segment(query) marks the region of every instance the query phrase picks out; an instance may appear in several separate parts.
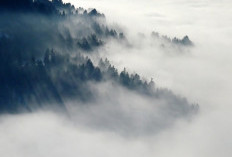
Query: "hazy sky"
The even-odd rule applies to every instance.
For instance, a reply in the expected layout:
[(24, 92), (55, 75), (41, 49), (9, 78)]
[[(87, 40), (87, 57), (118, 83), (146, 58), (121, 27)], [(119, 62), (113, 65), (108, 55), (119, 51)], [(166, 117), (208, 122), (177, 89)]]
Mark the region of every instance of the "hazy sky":
[[(231, 135), (232, 129), (231, 103), (232, 77), (231, 69), (232, 29), (232, 2), (228, 0), (146, 0), (142, 1), (138, 0), (65, 0), (74, 4), (78, 7), (95, 8), (106, 15), (107, 22), (113, 26), (122, 28), (128, 39), (132, 43), (132, 47), (110, 41), (98, 54), (103, 57), (107, 57), (112, 63), (121, 70), (125, 67), (131, 72), (137, 72), (147, 79), (153, 78), (158, 87), (166, 87), (178, 94), (187, 97), (190, 102), (197, 102), (200, 106), (200, 111), (192, 120), (179, 120), (173, 126), (158, 133), (147, 136), (129, 136), (131, 129), (139, 127), (132, 124), (144, 124), (142, 128), (153, 124), (147, 119), (157, 117), (165, 117), (162, 112), (157, 111), (160, 115), (153, 115), (148, 105), (140, 106), (144, 104), (150, 104), (149, 100), (137, 98), (138, 102), (134, 102), (123, 95), (119, 95), (119, 102), (128, 100), (137, 105), (115, 108), (105, 108), (104, 99), (98, 102), (102, 105), (98, 113), (94, 107), (86, 109), (78, 108), (77, 112), (89, 113), (75, 117), (71, 116), (76, 123), (63, 116), (48, 112), (42, 112), (10, 116), (2, 115), (0, 119), (0, 154), (7, 154), (6, 157), (48, 157), (52, 156), (61, 157), (65, 156), (70, 157), (78, 156), (87, 157), (140, 157), (144, 156), (151, 157), (219, 157), (230, 157), (232, 153), (232, 139)], [(181, 38), (187, 34), (195, 44), (194, 48), (186, 49), (181, 52), (177, 49), (163, 50), (156, 46), (150, 38), (150, 34), (153, 30), (169, 36)], [(119, 130), (111, 131), (88, 126), (93, 124), (97, 125), (102, 118), (109, 127), (113, 127), (110, 122), (118, 123)], [(117, 103), (114, 93), (122, 90), (109, 88), (114, 92), (108, 94), (107, 100)], [(107, 120), (113, 109), (123, 116), (111, 120)], [(121, 125), (120, 120), (128, 119), (128, 126)], [(146, 39), (140, 39), (137, 33), (144, 33)], [(133, 98), (133, 92), (129, 97)], [(85, 124), (81, 124), (82, 119)]]

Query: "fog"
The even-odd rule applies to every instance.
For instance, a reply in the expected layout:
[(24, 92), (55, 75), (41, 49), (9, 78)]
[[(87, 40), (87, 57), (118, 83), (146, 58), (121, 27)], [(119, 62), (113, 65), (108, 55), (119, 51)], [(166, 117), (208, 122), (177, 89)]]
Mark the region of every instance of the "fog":
[[(231, 23), (231, 12), (230, 8), (232, 4), (228, 1), (209, 1), (205, 0), (197, 1), (191, 1), (179, 0), (171, 1), (167, 0), (163, 1), (125, 1), (121, 3), (117, 1), (106, 1), (102, 0), (98, 1), (90, 0), (85, 1), (73, 2), (75, 4), (86, 7), (95, 7), (99, 10), (106, 13), (108, 22), (114, 24), (120, 25), (125, 28), (125, 31), (128, 35), (129, 40), (137, 41), (132, 48), (127, 49), (123, 46), (120, 46), (113, 43), (106, 47), (106, 51), (100, 55), (107, 56), (114, 65), (122, 69), (125, 67), (132, 72), (137, 72), (147, 78), (153, 78), (158, 86), (167, 87), (185, 96), (193, 101), (199, 102), (203, 110), (211, 108), (221, 108), (228, 109), (230, 100), (229, 95), (229, 91), (231, 87), (230, 59), (231, 41), (230, 37), (232, 32)], [(152, 31), (156, 31), (164, 35), (181, 38), (187, 34), (196, 46), (183, 51), (169, 50), (162, 50), (158, 47), (150, 44), (152, 42), (149, 38)], [(147, 41), (136, 38), (139, 33), (144, 33)]]
[[(156, 88), (167, 88), (174, 92), (177, 96), (173, 98), (164, 94), (164, 99), (154, 99), (127, 89), (110, 81), (98, 84), (91, 82), (87, 85), (96, 94), (94, 99), (86, 104), (79, 101), (66, 100), (67, 114), (43, 110), (32, 113), (17, 114), (13, 115), (3, 114), (0, 117), (0, 154), (7, 157), (36, 157), (65, 156), (69, 157), (80, 156), (86, 157), (127, 156), (139, 157), (144, 156), (168, 157), (172, 156), (207, 157), (230, 157), (232, 153), (231, 149), (232, 145), (231, 134), (232, 129), (231, 100), (230, 92), (232, 88), (231, 60), (232, 10), (231, 12), (232, 3), (227, 0), (220, 1), (216, 0), (171, 0), (157, 1), (147, 0), (143, 1), (133, 0), (85, 0), (73, 1), (65, 0), (83, 8), (94, 8), (105, 14), (108, 24), (123, 31), (126, 37), (126, 42), (110, 40), (95, 53), (88, 56), (96, 62), (101, 58), (108, 58), (111, 63), (121, 71), (125, 68), (131, 73), (138, 73), (146, 80), (153, 78)], [(191, 47), (175, 45), (155, 39), (150, 35), (153, 30), (171, 38), (176, 37), (182, 39), (186, 34), (195, 45)], [(200, 111), (196, 114), (188, 114), (188, 109), (185, 105), (186, 101), (200, 104)], [(187, 97), (182, 104), (178, 97)]]

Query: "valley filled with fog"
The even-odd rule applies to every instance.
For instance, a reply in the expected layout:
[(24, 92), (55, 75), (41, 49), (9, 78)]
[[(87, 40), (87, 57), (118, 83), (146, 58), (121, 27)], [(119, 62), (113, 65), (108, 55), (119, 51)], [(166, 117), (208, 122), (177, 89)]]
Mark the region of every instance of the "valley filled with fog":
[[(0, 74), (3, 87), (0, 91), (0, 107), (1, 111), (0, 120), (0, 154), (4, 157), (48, 157), (52, 156), (61, 157), (65, 156), (70, 157), (78, 156), (87, 157), (143, 157), (186, 157), (230, 157), (232, 144), (231, 135), (232, 128), (231, 111), (231, 98), (230, 93), (232, 86), (231, 60), (232, 38), (232, 2), (225, 0), (161, 0), (133, 0), (63, 0), (63, 2), (73, 4), (79, 10), (73, 15), (67, 15), (70, 8), (74, 9), (68, 5), (53, 5), (59, 9), (69, 8), (62, 13), (40, 14), (40, 4), (32, 7), (33, 13), (29, 10), (19, 14), (7, 9), (0, 16), (0, 33), (0, 56), (4, 58), (5, 50), (11, 54), (0, 65)], [(17, 74), (18, 81), (9, 81)], [(20, 55), (15, 55), (15, 50), (19, 50)]]

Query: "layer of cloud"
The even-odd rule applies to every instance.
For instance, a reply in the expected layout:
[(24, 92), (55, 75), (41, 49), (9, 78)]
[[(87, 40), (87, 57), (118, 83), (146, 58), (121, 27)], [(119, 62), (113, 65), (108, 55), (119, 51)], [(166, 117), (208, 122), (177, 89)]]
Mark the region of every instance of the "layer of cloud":
[[(92, 90), (96, 90), (96, 101), (85, 104), (74, 101), (66, 102), (69, 116), (61, 114), (44, 111), (29, 114), (11, 115), (1, 115), (0, 120), (0, 152), (5, 156), (15, 157), (48, 156), (82, 156), (86, 157), (99, 156), (156, 156), (160, 157), (179, 156), (206, 157), (231, 156), (231, 146), (230, 133), (232, 129), (230, 125), (231, 121), (230, 90), (232, 86), (230, 68), (231, 33), (230, 22), (231, 16), (230, 12), (231, 2), (227, 1), (192, 1), (180, 0), (172, 1), (168, 0), (160, 2), (147, 0), (143, 2), (139, 1), (102, 1), (87, 0), (78, 2), (77, 6), (96, 7), (106, 14), (109, 23), (115, 26), (114, 21), (127, 33), (127, 39), (132, 45), (127, 45), (120, 43), (110, 42), (97, 54), (101, 57), (106, 58), (121, 71), (125, 66), (130, 73), (136, 72), (148, 79), (153, 77), (158, 87), (168, 87), (181, 95), (185, 95), (192, 102), (198, 102), (201, 106), (201, 112), (193, 119), (186, 117), (179, 106), (174, 103), (174, 109), (177, 109), (177, 118), (174, 113), (166, 99), (162, 103), (158, 101), (120, 87), (108, 83), (90, 85)], [(164, 49), (151, 42), (149, 34), (154, 30), (169, 36), (182, 38), (186, 34), (194, 41), (195, 47), (179, 53), (179, 49)], [(99, 56), (92, 55), (92, 59), (97, 61)], [(145, 34), (145, 39), (141, 40), (141, 36), (141, 32)], [(146, 15), (160, 15), (150, 17)]]

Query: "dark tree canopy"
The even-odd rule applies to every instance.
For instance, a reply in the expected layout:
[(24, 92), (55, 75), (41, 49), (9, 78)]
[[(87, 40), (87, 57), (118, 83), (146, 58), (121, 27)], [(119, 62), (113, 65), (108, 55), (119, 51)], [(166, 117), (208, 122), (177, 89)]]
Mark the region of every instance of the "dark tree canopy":
[[(0, 84), (0, 112), (7, 112), (16, 113), (23, 109), (28, 111), (46, 106), (48, 104), (55, 104), (61, 108), (65, 109), (64, 101), (68, 99), (75, 99), (84, 102), (94, 99), (94, 94), (88, 85), (89, 81), (97, 83), (110, 80), (114, 82), (118, 85), (141, 94), (152, 97), (165, 97), (167, 95), (180, 104), (188, 104), (184, 107), (190, 110), (190, 106), (187, 101), (166, 90), (156, 89), (153, 80), (148, 83), (142, 79), (138, 74), (130, 74), (124, 69), (121, 73), (106, 59), (101, 59), (98, 65), (94, 65), (92, 60), (85, 55), (92, 52), (104, 44), (108, 38), (123, 40), (125, 38), (124, 34), (108, 27), (105, 23), (100, 22), (99, 18), (105, 18), (103, 14), (98, 13), (96, 8), (88, 12), (82, 8), (77, 9), (69, 3), (64, 3), (60, 0), (2, 0), (0, 3)], [(187, 45), (191, 43), (187, 35), (181, 40), (174, 38), (171, 42), (183, 44)]]

